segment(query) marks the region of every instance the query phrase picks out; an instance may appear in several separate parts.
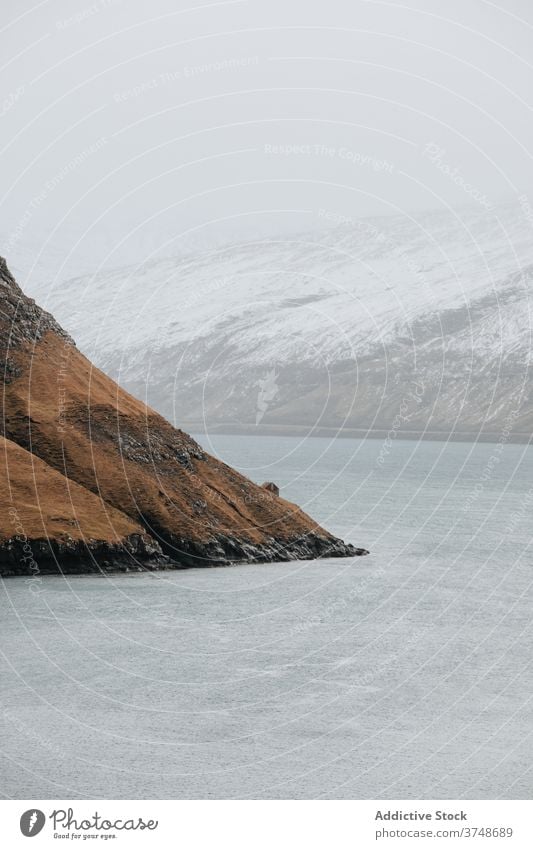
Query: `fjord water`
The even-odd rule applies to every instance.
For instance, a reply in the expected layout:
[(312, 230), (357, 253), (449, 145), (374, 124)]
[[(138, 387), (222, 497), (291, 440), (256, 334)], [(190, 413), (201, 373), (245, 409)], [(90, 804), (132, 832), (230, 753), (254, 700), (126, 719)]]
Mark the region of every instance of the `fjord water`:
[(24, 579), (3, 580), (0, 634), (2, 796), (22, 798), (530, 798), (533, 790), (532, 741), (531, 536), (533, 449), (523, 445), (216, 436), (202, 439), (204, 446), (257, 481), (274, 480), (284, 494), (334, 532), (372, 551), (369, 557), (162, 573), (45, 578), (38, 587)]

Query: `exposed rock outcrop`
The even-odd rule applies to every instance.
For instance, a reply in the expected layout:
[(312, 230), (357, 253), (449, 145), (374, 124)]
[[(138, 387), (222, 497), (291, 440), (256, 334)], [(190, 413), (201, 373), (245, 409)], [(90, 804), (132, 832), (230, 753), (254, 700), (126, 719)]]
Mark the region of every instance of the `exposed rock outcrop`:
[(280, 490), (278, 486), (273, 482), (268, 481), (268, 482), (263, 482), (262, 487), (276, 496), (279, 496)]

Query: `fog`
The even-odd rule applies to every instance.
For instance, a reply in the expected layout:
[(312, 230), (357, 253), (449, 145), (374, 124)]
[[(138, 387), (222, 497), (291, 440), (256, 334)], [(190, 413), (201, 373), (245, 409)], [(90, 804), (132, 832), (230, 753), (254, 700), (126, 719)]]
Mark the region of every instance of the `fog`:
[(416, 211), (476, 204), (487, 207), (528, 195), (533, 188), (530, 142), (532, 85), (531, 42), (533, 11), (527, 0), (506, 0), (498, 5), (481, 0), (441, 3), (432, 0), (307, 3), (302, 1), (196, 3), (158, 0), (148, 4), (135, 0), (62, 0), (34, 3), (5, 0), (3, 6), (1, 96), (2, 125), (0, 231), (8, 260), (23, 265), (28, 278), (39, 256), (54, 255), (57, 276), (173, 253), (230, 240), (308, 230), (349, 217), (402, 213), (416, 219)]

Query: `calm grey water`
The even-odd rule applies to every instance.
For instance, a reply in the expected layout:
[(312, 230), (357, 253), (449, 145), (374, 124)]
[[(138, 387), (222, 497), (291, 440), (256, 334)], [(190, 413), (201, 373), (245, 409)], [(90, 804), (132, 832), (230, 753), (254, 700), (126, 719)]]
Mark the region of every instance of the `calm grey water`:
[(444, 798), (531, 797), (533, 790), (532, 743), (531, 518), (533, 510), (533, 452), (525, 446), (397, 442), (388, 450), (378, 441), (218, 436), (208, 447), (258, 481), (275, 479), (285, 494), (344, 537), (372, 549), (370, 558), (253, 566), (156, 574), (46, 579), (41, 595), (33, 595), (22, 578), (3, 581), (0, 634), (1, 710), (1, 792), (5, 797), (83, 798)]

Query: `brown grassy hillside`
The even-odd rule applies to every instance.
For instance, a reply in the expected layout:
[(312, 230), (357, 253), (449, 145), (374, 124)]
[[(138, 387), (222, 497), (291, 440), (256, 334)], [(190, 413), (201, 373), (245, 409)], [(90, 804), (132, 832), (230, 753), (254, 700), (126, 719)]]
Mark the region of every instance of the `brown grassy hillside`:
[(206, 454), (190, 436), (176, 429), (155, 412), (128, 394), (89, 362), (54, 320), (23, 294), (4, 265), (0, 264), (0, 353), (5, 364), (3, 392), (4, 436), (41, 459), (67, 479), (82, 486), (102, 507), (95, 517), (109, 512), (110, 520), (100, 533), (149, 533), (176, 562), (186, 565), (212, 565), (234, 560), (264, 560), (353, 555), (357, 551), (331, 536), (294, 505), (265, 491), (226, 465)]
[(32, 573), (31, 563), (33, 559), (33, 572), (57, 571), (57, 561), (61, 561), (63, 568), (73, 566), (77, 572), (81, 560), (85, 571), (97, 569), (99, 563), (104, 566), (120, 565), (125, 568), (136, 568), (141, 564), (154, 566), (165, 565), (165, 559), (145, 534), (141, 526), (80, 485), (66, 478), (39, 458), (9, 440), (0, 437), (0, 540), (2, 544), (0, 552), (1, 573)]

